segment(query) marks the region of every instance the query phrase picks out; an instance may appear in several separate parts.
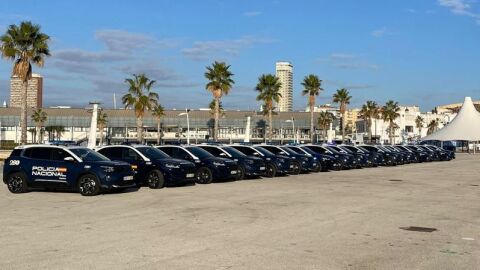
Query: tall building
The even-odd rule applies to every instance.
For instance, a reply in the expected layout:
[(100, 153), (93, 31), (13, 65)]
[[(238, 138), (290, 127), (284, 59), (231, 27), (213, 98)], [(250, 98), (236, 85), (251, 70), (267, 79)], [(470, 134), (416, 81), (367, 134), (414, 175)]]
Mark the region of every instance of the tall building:
[(293, 104), (292, 100), (293, 96), (293, 65), (289, 62), (276, 62), (276, 75), (279, 79), (282, 85), (280, 90), (281, 96), (280, 100), (277, 105), (277, 110), (281, 112), (285, 112), (292, 111)]
[[(27, 98), (27, 108), (39, 108), (43, 106), (43, 79), (41, 75), (37, 74), (32, 74), (32, 78), (28, 81)], [(15, 76), (11, 78), (10, 85), (10, 107), (21, 107), (21, 102), (22, 80)]]

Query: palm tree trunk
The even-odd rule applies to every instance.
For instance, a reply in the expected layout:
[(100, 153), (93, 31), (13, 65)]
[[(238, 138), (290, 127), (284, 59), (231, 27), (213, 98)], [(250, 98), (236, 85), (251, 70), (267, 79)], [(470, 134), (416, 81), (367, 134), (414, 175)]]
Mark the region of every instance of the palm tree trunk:
[(345, 143), (345, 128), (346, 124), (345, 117), (345, 113), (346, 112), (342, 113), (342, 143)]
[(22, 86), (21, 99), (22, 99), (21, 106), (20, 121), (21, 135), (21, 144), (24, 145), (27, 143), (27, 99), (28, 81), (26, 80), (22, 82)]
[[(268, 112), (269, 122), (269, 142), (272, 142), (272, 122), (273, 124), (272, 115), (272, 108), (269, 108)], [(295, 134), (294, 135), (295, 137)]]
[(311, 139), (311, 143), (315, 142), (314, 141), (314, 111), (313, 113), (314, 108), (314, 104), (310, 104), (310, 127)]
[(327, 134), (328, 130), (327, 132), (327, 126), (324, 126), (324, 133), (323, 140), (326, 144), (327, 138)]
[(214, 126), (214, 131), (213, 138), (214, 136), (214, 141), (216, 141), (218, 140), (218, 136), (219, 120), (219, 109), (220, 111), (219, 105), (220, 99), (217, 97), (215, 97), (215, 104), (214, 119), (215, 117)]
[(160, 145), (160, 119), (158, 119), (157, 122), (157, 145)]
[(39, 144), (43, 143), (41, 141), (41, 125), (37, 125), (36, 127), (37, 137), (37, 142), (35, 142)]
[(138, 143), (142, 144), (143, 142), (143, 120), (142, 116), (138, 115), (136, 119), (137, 129), (137, 137)]

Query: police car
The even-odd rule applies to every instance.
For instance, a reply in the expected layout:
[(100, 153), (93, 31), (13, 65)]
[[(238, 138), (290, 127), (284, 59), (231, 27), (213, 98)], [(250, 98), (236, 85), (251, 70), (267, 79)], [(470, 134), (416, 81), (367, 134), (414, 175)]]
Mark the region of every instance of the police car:
[(81, 195), (88, 196), (96, 195), (105, 190), (135, 187), (134, 177), (134, 173), (128, 164), (121, 162), (114, 162), (90, 149), (81, 147), (71, 147), (48, 145), (30, 145), (17, 147), (13, 150), (9, 158), (6, 159), (3, 171), (3, 180), (12, 193), (22, 193), (27, 191), (31, 188), (64, 189), (78, 191)]
[(182, 146), (168, 145), (164, 145), (160, 146), (157, 146), (157, 148), (174, 158), (193, 162), (196, 167), (196, 182), (200, 184), (208, 184), (215, 180), (236, 180), (239, 170), (238, 164), (236, 161), (214, 156), (205, 150), (195, 146), (187, 145)]
[(193, 183), (195, 179), (196, 166), (191, 162), (172, 158), (163, 152), (153, 147), (145, 145), (110, 145), (95, 150), (112, 160), (124, 161), (130, 164), (132, 168), (136, 171), (135, 180), (138, 187), (145, 185), (153, 189), (162, 188), (166, 185), (170, 186), (187, 183)]

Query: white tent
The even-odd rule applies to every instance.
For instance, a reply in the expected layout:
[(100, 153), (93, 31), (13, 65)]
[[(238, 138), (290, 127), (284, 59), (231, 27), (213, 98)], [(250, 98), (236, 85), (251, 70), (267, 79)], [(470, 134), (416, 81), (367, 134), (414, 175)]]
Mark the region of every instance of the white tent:
[(474, 141), (480, 141), (480, 114), (475, 108), (471, 98), (470, 97), (466, 97), (462, 107), (455, 118), (448, 124), (444, 127), (433, 133), (425, 137), (421, 138), (422, 141), (429, 140), (449, 141), (453, 140)]

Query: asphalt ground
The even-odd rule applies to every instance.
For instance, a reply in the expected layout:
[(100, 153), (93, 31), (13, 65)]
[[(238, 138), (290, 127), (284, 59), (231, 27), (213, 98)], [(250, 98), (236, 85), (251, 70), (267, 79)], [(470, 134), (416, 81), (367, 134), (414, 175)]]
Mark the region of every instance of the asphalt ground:
[(33, 192), (11, 195), (4, 184), (0, 189), (0, 269), (430, 269), (480, 269), (480, 155), (459, 154), (454, 161), (407, 165), (389, 168), (375, 168), (242, 181), (151, 190), (147, 188), (91, 197), (83, 197), (76, 193), (52, 192)]

